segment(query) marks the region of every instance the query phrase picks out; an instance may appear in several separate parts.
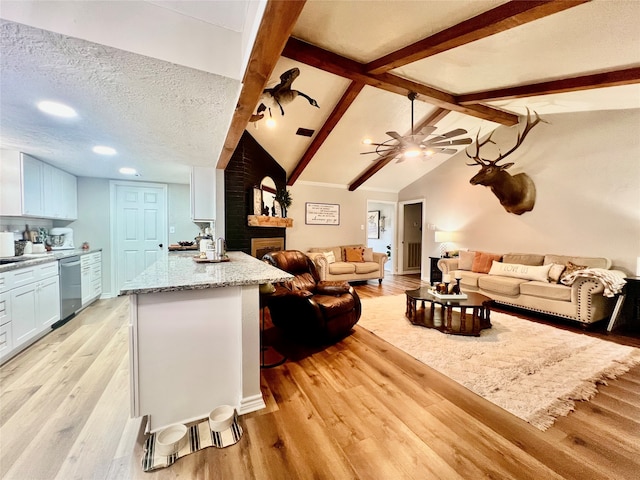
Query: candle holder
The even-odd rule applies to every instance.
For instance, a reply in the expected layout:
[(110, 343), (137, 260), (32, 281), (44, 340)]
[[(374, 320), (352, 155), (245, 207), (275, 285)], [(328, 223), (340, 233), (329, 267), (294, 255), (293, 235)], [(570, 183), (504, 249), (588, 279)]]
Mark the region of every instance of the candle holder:
[(462, 293), (460, 289), (460, 278), (456, 278), (456, 285), (453, 286), (452, 293), (454, 294), (458, 294), (458, 295)]

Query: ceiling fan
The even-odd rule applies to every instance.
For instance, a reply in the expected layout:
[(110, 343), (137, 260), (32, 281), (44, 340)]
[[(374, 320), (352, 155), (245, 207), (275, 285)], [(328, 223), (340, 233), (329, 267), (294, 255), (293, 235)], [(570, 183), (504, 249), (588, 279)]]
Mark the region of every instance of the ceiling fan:
[(438, 135), (434, 135), (436, 128), (435, 126), (426, 126), (418, 132), (414, 132), (414, 101), (417, 96), (416, 92), (409, 92), (408, 97), (411, 102), (411, 135), (402, 136), (394, 131), (389, 131), (385, 133), (392, 138), (380, 143), (369, 143), (376, 146), (375, 151), (363, 152), (360, 154), (369, 154), (374, 153), (378, 154), (380, 158), (376, 159), (401, 156), (396, 163), (402, 162), (407, 158), (411, 158), (421, 156), (431, 156), (437, 153), (450, 154), (458, 153), (456, 149), (447, 147), (462, 145), (468, 145), (473, 142), (471, 138), (467, 138), (453, 139), (469, 132), (460, 128)]

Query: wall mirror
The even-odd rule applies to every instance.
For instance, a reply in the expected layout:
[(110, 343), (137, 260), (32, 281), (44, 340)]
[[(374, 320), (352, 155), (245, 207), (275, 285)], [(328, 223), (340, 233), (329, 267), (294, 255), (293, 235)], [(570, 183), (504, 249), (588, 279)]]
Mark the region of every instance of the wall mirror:
[(273, 216), (281, 216), (280, 207), (277, 201), (275, 201), (275, 196), (277, 191), (275, 182), (271, 177), (267, 176), (261, 180), (260, 189), (262, 192), (263, 214)]

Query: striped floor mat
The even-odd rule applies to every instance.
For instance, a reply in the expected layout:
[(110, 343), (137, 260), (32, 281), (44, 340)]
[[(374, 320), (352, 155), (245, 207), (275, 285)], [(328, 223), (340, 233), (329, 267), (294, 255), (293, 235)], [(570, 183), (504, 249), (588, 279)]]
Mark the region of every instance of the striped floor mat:
[(242, 428), (238, 423), (238, 417), (236, 412), (234, 421), (229, 428), (221, 432), (215, 432), (210, 430), (207, 419), (191, 426), (188, 430), (188, 434), (189, 440), (185, 446), (176, 453), (169, 456), (158, 455), (155, 450), (156, 433), (152, 433), (146, 440), (143, 449), (142, 467), (145, 472), (167, 467), (173, 464), (180, 458), (199, 450), (210, 447), (222, 448), (230, 446), (236, 443), (241, 439), (243, 432)]

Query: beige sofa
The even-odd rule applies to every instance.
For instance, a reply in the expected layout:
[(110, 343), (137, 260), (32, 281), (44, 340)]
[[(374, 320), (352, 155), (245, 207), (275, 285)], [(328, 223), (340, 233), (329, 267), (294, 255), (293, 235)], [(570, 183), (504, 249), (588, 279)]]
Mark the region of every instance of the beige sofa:
[[(314, 261), (321, 279), (321, 280), (340, 281), (365, 281), (373, 279), (377, 279), (380, 284), (384, 276), (384, 265), (388, 258), (386, 254), (372, 251), (373, 250), (361, 244), (359, 245), (350, 245), (327, 247), (313, 247), (308, 250), (307, 255)], [(356, 258), (358, 249), (362, 249), (362, 258)], [(330, 253), (334, 253), (332, 258)], [(346, 257), (350, 254), (350, 258)]]
[[(616, 275), (624, 276), (624, 272), (611, 270), (611, 261), (605, 258), (511, 253), (497, 256), (503, 265), (495, 265), (495, 269), (489, 273), (482, 272), (483, 268), (470, 268), (469, 259), (470, 255), (475, 256), (474, 262), (479, 252), (460, 252), (461, 257), (440, 259), (437, 266), (445, 274), (449, 274), (453, 283), (456, 274), (461, 277), (460, 284), (462, 292), (479, 292), (491, 298), (499, 304), (517, 307), (574, 320), (587, 325), (610, 317), (615, 303), (615, 299), (604, 296), (604, 285), (600, 279), (578, 275), (570, 286), (558, 283), (557, 276), (561, 275), (562, 266), (569, 266), (571, 271), (572, 264), (591, 268), (608, 270)], [(531, 271), (529, 276), (543, 275), (548, 266), (547, 279), (518, 278), (518, 269)], [(508, 277), (501, 275), (501, 271), (508, 273)], [(519, 267), (525, 264), (534, 268)], [(488, 263), (485, 257), (484, 267)], [(549, 273), (554, 276), (549, 280)]]

